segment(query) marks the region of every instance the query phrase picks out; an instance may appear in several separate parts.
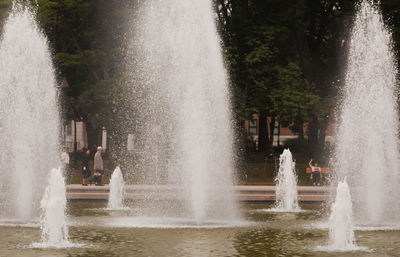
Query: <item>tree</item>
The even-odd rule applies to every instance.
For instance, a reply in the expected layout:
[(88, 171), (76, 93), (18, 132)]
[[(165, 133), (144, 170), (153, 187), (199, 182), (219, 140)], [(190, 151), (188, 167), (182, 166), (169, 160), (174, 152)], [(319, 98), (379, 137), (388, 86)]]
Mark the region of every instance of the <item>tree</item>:
[(285, 67), (279, 67), (276, 73), (278, 83), (276, 88), (272, 90), (270, 96), (273, 108), (273, 111), (276, 115), (278, 119), (283, 126), (290, 126), (293, 131), (298, 132), (301, 138), (304, 138), (303, 125), (305, 121), (309, 120), (310, 115), (312, 115), (314, 107), (317, 107), (320, 103), (320, 97), (314, 93), (314, 86), (305, 79), (300, 68), (297, 63), (290, 63)]
[[(253, 113), (260, 114), (260, 127), (259, 144), (262, 151), (268, 137), (263, 134), (268, 132), (265, 123), (261, 123), (267, 115), (279, 119), (281, 123), (288, 125), (301, 135), (302, 123), (308, 123), (309, 150), (312, 154), (320, 152), (320, 145), (324, 145), (326, 126), (334, 106), (334, 100), (337, 95), (337, 86), (332, 87), (342, 76), (341, 65), (344, 61), (345, 46), (342, 42), (347, 33), (346, 29), (351, 22), (350, 16), (344, 15), (353, 12), (353, 1), (343, 1), (339, 3), (330, 0), (320, 1), (293, 0), (284, 2), (275, 0), (239, 0), (225, 1), (221, 0), (216, 2), (219, 24), (224, 27), (222, 31), (224, 42), (227, 47), (226, 56), (232, 76), (232, 84), (236, 106), (240, 111), (240, 119), (246, 119)], [(245, 22), (239, 26), (240, 20)]]
[(43, 27), (54, 50), (55, 62), (61, 78), (65, 76), (70, 86), (65, 93), (65, 104), (64, 109), (67, 118), (72, 118), (84, 121), (87, 127), (89, 145), (99, 144), (98, 136), (103, 127), (110, 129), (115, 128), (107, 121), (114, 119), (116, 115), (108, 116), (111, 110), (115, 110), (115, 106), (120, 104), (118, 97), (114, 97), (115, 89), (119, 87), (123, 75), (120, 74), (123, 54), (124, 33), (126, 29), (122, 20), (127, 9), (128, 1), (67, 0), (63, 1), (49, 0), (38, 0), (38, 7), (37, 11), (38, 19)]

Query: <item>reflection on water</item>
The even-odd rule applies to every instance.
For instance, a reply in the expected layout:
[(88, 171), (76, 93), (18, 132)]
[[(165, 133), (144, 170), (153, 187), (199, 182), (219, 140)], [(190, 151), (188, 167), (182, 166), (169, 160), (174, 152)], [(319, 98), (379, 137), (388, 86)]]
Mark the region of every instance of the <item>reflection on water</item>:
[(106, 226), (102, 221), (132, 214), (132, 212), (111, 212), (104, 210), (106, 203), (99, 203), (71, 202), (69, 206), (68, 214), (71, 221), (70, 236), (71, 242), (82, 244), (86, 247), (57, 250), (51, 249), (46, 250), (26, 248), (33, 242), (40, 240), (40, 231), (38, 227), (31, 227), (9, 226), (4, 224), (0, 228), (0, 256), (42, 256), (46, 257), (73, 256), (89, 257), (94, 256), (108, 256), (112, 257), (131, 256), (186, 256), (190, 257), (205, 256), (243, 256), (247, 257), (270, 256), (400, 256), (400, 247), (397, 242), (400, 237), (400, 230), (381, 231), (356, 231), (356, 241), (358, 245), (374, 249), (374, 252), (358, 252), (338, 253), (313, 251), (317, 245), (325, 245), (328, 241), (328, 231), (324, 229), (318, 229), (311, 227), (313, 223), (320, 222), (327, 217), (318, 205), (306, 205), (300, 206), (307, 211), (300, 213), (266, 213), (261, 210), (271, 207), (263, 204), (249, 205), (242, 206), (243, 215), (251, 224), (244, 227), (214, 228), (210, 229), (188, 228), (115, 228)]

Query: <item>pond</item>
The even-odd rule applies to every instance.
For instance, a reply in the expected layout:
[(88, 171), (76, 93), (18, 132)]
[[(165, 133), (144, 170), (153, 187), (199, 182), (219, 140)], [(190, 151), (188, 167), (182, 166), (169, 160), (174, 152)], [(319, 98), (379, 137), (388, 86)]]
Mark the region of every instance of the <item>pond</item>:
[(40, 242), (41, 233), (38, 222), (33, 221), (29, 224), (18, 224), (3, 221), (0, 230), (0, 256), (43, 256), (47, 257), (68, 256), (163, 256), (244, 256), (252, 257), (267, 256), (400, 256), (400, 230), (368, 230), (356, 231), (356, 245), (368, 247), (369, 251), (338, 253), (317, 251), (316, 247), (327, 245), (328, 241), (328, 230), (323, 226), (328, 215), (324, 210), (323, 206), (312, 204), (302, 205), (303, 212), (290, 213), (269, 212), (265, 209), (272, 207), (266, 204), (242, 204), (241, 211), (245, 221), (230, 225), (211, 222), (202, 225), (198, 225), (182, 218), (169, 219), (153, 217), (138, 217), (134, 208), (121, 211), (107, 211), (105, 202), (70, 202), (68, 212), (70, 241), (77, 244), (82, 244), (81, 247), (65, 249), (36, 249), (29, 246), (34, 242)]

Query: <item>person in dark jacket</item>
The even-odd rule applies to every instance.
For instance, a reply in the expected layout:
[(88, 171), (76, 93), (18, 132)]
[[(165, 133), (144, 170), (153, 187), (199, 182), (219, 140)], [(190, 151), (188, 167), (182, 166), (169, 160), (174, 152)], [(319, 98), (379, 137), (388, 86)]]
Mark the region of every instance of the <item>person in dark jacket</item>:
[(87, 186), (87, 179), (90, 177), (91, 173), (89, 167), (90, 154), (90, 150), (88, 149), (85, 150), (82, 161), (82, 186)]

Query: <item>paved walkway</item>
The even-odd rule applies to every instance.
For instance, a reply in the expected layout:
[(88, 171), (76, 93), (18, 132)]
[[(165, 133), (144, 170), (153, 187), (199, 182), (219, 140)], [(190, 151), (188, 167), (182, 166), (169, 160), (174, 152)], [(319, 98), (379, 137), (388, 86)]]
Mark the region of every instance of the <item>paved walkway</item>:
[[(178, 200), (181, 194), (179, 192), (183, 189), (174, 185), (125, 185), (125, 198), (131, 201), (148, 199), (157, 200)], [(239, 201), (248, 202), (271, 202), (275, 201), (275, 186), (245, 185), (234, 186), (234, 193)], [(70, 200), (100, 200), (104, 201), (108, 200), (109, 190), (109, 186), (93, 186), (95, 185), (84, 186), (77, 184), (67, 185), (67, 198)], [(298, 186), (298, 197), (300, 202), (322, 202), (326, 200), (331, 196), (330, 187)]]

